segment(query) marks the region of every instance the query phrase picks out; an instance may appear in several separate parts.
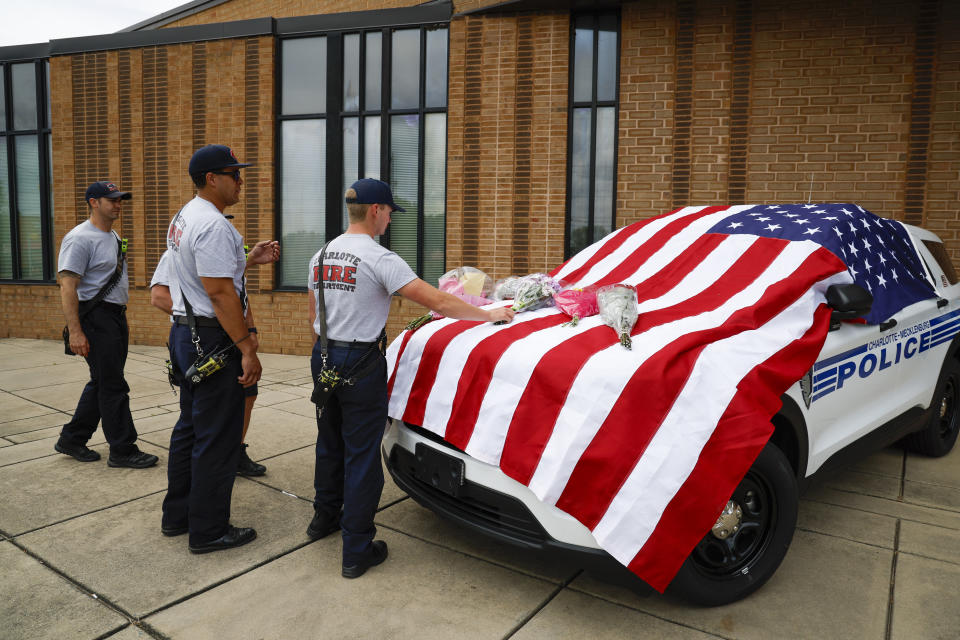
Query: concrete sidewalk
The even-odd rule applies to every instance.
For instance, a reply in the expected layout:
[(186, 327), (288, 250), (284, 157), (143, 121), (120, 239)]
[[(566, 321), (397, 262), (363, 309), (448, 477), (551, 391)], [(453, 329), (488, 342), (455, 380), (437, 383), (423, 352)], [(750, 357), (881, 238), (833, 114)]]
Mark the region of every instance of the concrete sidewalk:
[(159, 466), (146, 470), (107, 468), (107, 447), (99, 430), (89, 445), (103, 454), (101, 461), (83, 464), (53, 451), (60, 426), (68, 420), (88, 375), (83, 359), (65, 356), (59, 342), (5, 338), (0, 349), (0, 639), (64, 638), (229, 638), (233, 639), (366, 638), (817, 638), (957, 638), (960, 634), (960, 450), (936, 461), (885, 449), (856, 468), (822, 481), (803, 498), (797, 534), (783, 566), (763, 589), (740, 603), (713, 609), (694, 608), (661, 596), (639, 597), (629, 590), (602, 583), (574, 567), (563, 567), (448, 524), (406, 497), (388, 478), (377, 520), (380, 536), (390, 544), (390, 558), (357, 581), (340, 578), (340, 541), (336, 535), (311, 544), (304, 531), (311, 516), (315, 424), (307, 357), (263, 354), (264, 373), (248, 439), (250, 455), (268, 466), (266, 477), (236, 480), (231, 521), (258, 529), (259, 539), (243, 548), (196, 557), (187, 551), (186, 537), (164, 538), (159, 531), (167, 448), (178, 405), (163, 374), (164, 348), (132, 346), (126, 370), (141, 449), (161, 456)]

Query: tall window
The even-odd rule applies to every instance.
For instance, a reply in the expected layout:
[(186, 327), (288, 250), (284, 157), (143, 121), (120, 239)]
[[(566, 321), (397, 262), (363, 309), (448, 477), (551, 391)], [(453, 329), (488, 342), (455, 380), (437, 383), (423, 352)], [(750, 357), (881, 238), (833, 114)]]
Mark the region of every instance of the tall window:
[(52, 243), (52, 219), (51, 160), (48, 65), (45, 60), (0, 64), (0, 280), (37, 281), (50, 281), (54, 279)]
[(612, 13), (574, 15), (571, 39), (569, 129), (569, 162), (566, 255), (570, 256), (612, 231), (615, 224), (614, 208), (615, 200), (618, 75), (619, 47), (619, 18)]
[(279, 287), (304, 287), (308, 260), (325, 241), (343, 232), (349, 223), (342, 193), (359, 177), (379, 178), (390, 183), (397, 203), (407, 211), (396, 215), (380, 242), (400, 254), (423, 279), (435, 281), (444, 271), (447, 74), (447, 27), (390, 28), (323, 35), (282, 40), (280, 131), (280, 191), (279, 222), (284, 248)]

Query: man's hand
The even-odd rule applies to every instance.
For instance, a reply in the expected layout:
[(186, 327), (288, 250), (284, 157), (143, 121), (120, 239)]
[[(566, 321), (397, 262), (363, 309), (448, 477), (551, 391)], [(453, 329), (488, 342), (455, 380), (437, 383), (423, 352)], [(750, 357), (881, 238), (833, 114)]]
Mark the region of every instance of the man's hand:
[(80, 281), (80, 275), (69, 271), (60, 271), (60, 277), (61, 301), (64, 314), (69, 333), (71, 351), (77, 355), (88, 357), (90, 350), (90, 345), (81, 327), (79, 316), (79, 303), (77, 288)]
[(71, 351), (80, 356), (87, 357), (90, 352), (90, 348), (88, 340), (82, 330), (75, 330), (71, 329), (69, 332), (70, 344)]
[(242, 367), (243, 375), (239, 376), (238, 380), (243, 387), (249, 387), (258, 382), (262, 373), (262, 367), (255, 350), (250, 349), (243, 351), (242, 358)]
[(515, 312), (508, 306), (492, 308), (488, 310), (489, 316), (489, 321), (494, 322), (502, 322), (507, 323), (511, 322), (515, 314)]
[(279, 242), (274, 240), (257, 242), (249, 251), (247, 257), (247, 265), (256, 264), (268, 264), (278, 261), (280, 256), (280, 251)]

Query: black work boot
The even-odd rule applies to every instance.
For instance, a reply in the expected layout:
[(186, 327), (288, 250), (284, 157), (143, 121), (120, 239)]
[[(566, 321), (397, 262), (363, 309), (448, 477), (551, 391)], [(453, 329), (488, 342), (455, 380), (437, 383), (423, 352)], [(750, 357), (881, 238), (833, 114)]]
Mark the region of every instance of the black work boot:
[(55, 445), (56, 451), (70, 456), (81, 462), (89, 462), (99, 460), (101, 457), (99, 453), (88, 448), (84, 445), (70, 443), (63, 440), (59, 439)]
[(266, 467), (251, 460), (246, 451), (248, 445), (242, 442), (241, 447), (242, 447), (236, 475), (248, 477), (263, 476), (266, 472)]

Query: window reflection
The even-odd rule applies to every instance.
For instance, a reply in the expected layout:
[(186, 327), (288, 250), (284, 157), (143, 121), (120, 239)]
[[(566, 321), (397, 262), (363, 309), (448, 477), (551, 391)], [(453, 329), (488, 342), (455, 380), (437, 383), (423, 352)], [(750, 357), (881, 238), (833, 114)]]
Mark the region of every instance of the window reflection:
[(43, 266), (42, 216), (41, 205), (42, 192), (40, 186), (40, 159), (38, 149), (38, 136), (33, 135), (15, 137), (15, 158), (17, 217), (21, 268), (21, 278), (28, 280), (42, 280), (44, 275)]
[(9, 192), (7, 180), (8, 172), (6, 139), (0, 139), (0, 279), (10, 279), (14, 277), (13, 266), (13, 248), (10, 239), (11, 224)]
[(615, 120), (615, 111), (613, 107), (597, 108), (595, 163), (594, 222), (594, 227), (591, 242), (598, 240), (611, 231), (614, 226), (614, 176)]
[(36, 72), (36, 67), (34, 63), (11, 64), (11, 75), (13, 102), (13, 130), (30, 130), (37, 129)]
[(360, 34), (349, 34), (344, 36), (343, 41), (343, 111), (359, 111), (359, 103), (360, 71)]
[(446, 113), (431, 113), (425, 115), (424, 150), (423, 209), (424, 213), (423, 250), (423, 280), (436, 285), (439, 278), (445, 271), (445, 213), (446, 117)]
[(378, 116), (365, 117), (364, 146), (364, 159), (363, 172), (365, 177), (380, 179), (381, 149), (381, 118)]
[(283, 121), (281, 125), (282, 165), (283, 182), (281, 191), (282, 205), (281, 272), (283, 277), (282, 286), (303, 286), (307, 275), (309, 260), (325, 241), (326, 199), (326, 132), (324, 119)]
[(390, 183), (396, 203), (412, 214), (400, 214), (393, 218), (390, 229), (390, 247), (411, 265), (417, 267), (417, 219), (416, 212), (419, 206), (417, 195), (419, 154), (419, 115), (412, 114), (391, 117)]
[(393, 31), (392, 41), (391, 64), (391, 106), (395, 109), (417, 108), (419, 104), (420, 78), (420, 29), (415, 29)]
[(447, 61), (448, 57), (447, 48), (448, 39), (446, 28), (427, 31), (426, 37), (427, 41), (425, 84), (425, 106), (429, 108), (434, 107), (445, 107), (447, 103)]
[(382, 56), (382, 34), (378, 32), (370, 32), (366, 34), (365, 69), (365, 110), (379, 110), (381, 106), (381, 78)]
[(282, 113), (286, 115), (305, 114), (318, 114), (326, 112), (326, 37), (315, 37), (288, 40), (284, 40), (282, 46), (282, 70), (283, 78), (281, 94), (281, 103)]
[(590, 183), (590, 144), (591, 112), (589, 108), (574, 109), (573, 117), (571, 158), (570, 201), (570, 254), (575, 253), (590, 244), (592, 233), (589, 227)]
[[(343, 176), (342, 185), (344, 191), (360, 177), (358, 173), (359, 151), (359, 118), (355, 117), (343, 118)], [(346, 229), (349, 224), (347, 205), (343, 201), (342, 208), (342, 230)]]

